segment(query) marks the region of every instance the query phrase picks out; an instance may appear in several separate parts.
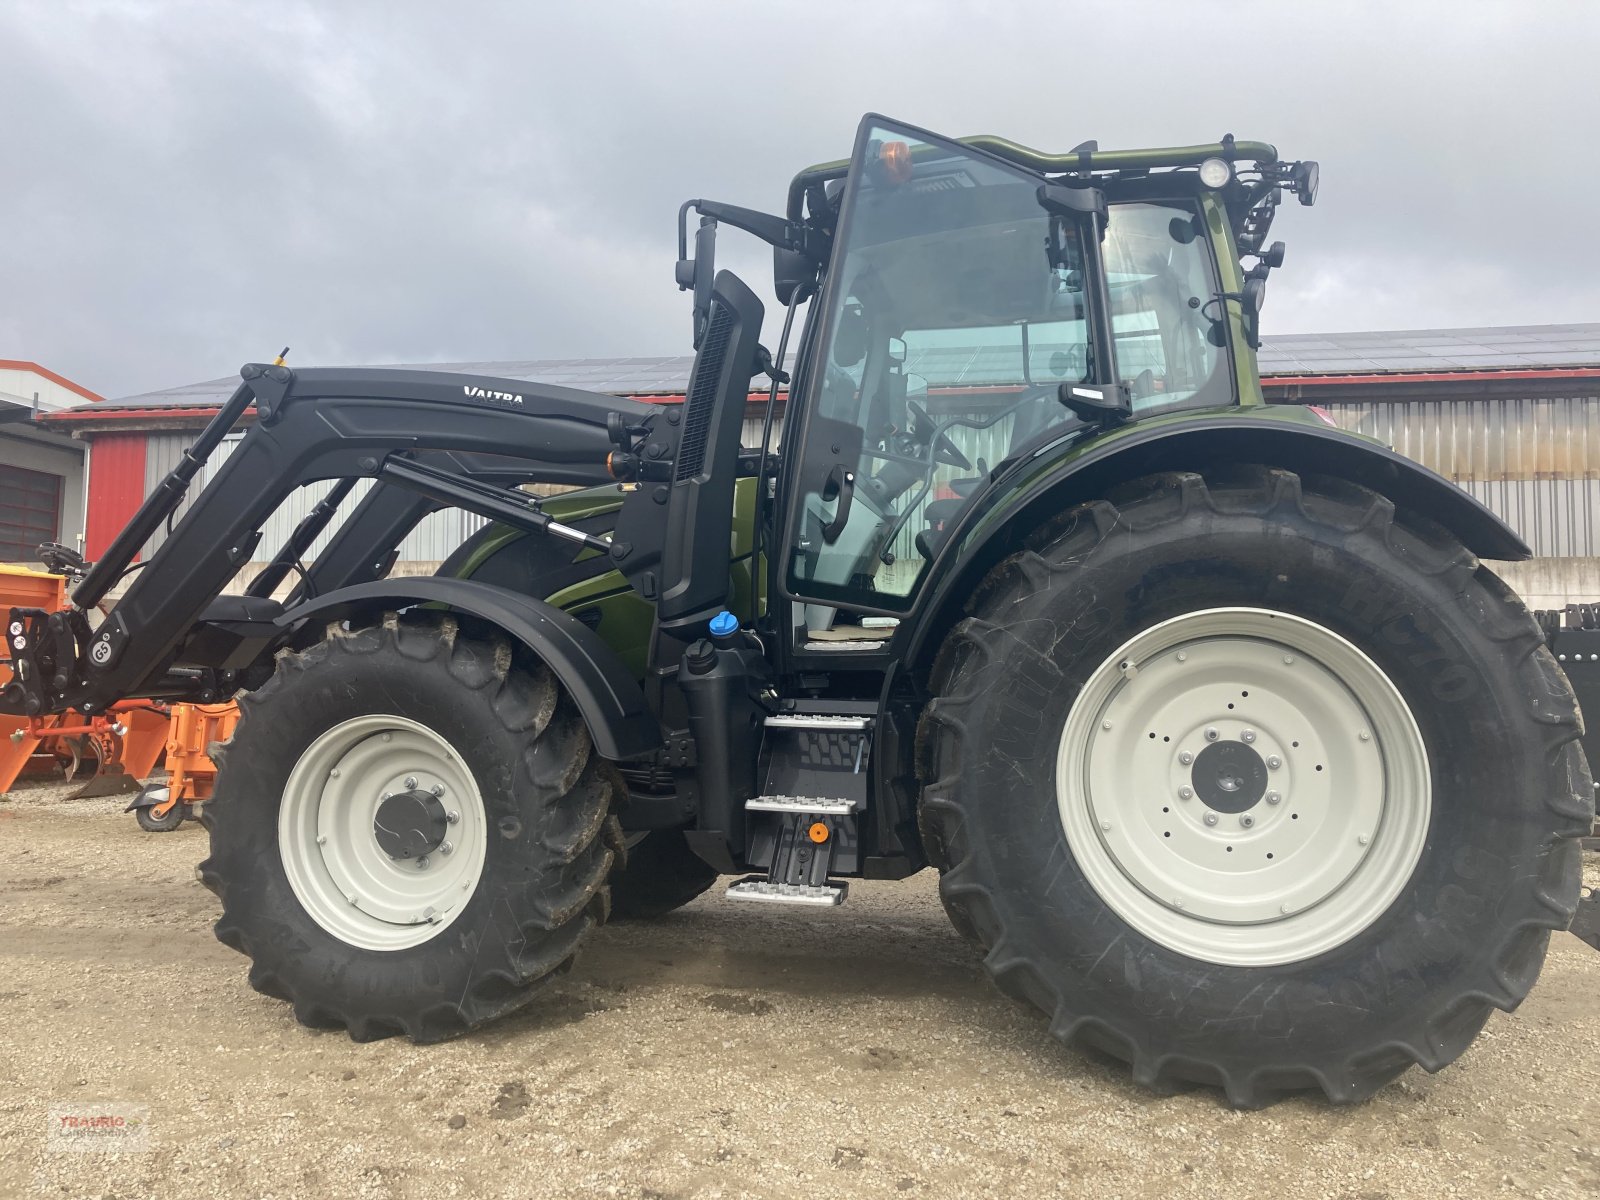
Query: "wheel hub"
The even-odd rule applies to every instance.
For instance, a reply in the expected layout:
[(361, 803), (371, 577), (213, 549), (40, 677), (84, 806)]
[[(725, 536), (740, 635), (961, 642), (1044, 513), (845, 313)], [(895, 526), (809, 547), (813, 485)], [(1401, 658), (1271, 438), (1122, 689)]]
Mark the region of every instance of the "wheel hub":
[(1090, 884), (1124, 920), (1167, 947), (1212, 962), (1246, 964), (1295, 961), (1337, 946), (1380, 915), (1408, 879), (1425, 842), (1431, 798), (1425, 747), (1404, 700), (1376, 665), (1343, 637), (1299, 617), (1258, 609), (1213, 609), (1170, 619), (1131, 639), (1091, 674), (1068, 714), (1058, 759), (1057, 795), (1068, 844)]
[(384, 852), (393, 860), (415, 859), (432, 853), (443, 844), (449, 827), (447, 808), (432, 793), (417, 788), (390, 795), (380, 803), (373, 824), (373, 833)]
[(1190, 775), (1194, 792), (1210, 809), (1223, 814), (1238, 814), (1254, 807), (1265, 795), (1268, 789), (1268, 771), (1265, 761), (1251, 746), (1242, 741), (1216, 741), (1206, 746), (1195, 758)]
[(279, 811), (279, 851), (289, 883), (308, 914), (323, 928), (350, 945), (375, 950), (402, 950), (436, 936), (461, 913), (476, 891), (487, 853), (488, 819), (474, 773), (447, 739), (428, 727), (402, 716), (375, 713), (349, 719), (324, 732), (306, 748), (289, 775)]

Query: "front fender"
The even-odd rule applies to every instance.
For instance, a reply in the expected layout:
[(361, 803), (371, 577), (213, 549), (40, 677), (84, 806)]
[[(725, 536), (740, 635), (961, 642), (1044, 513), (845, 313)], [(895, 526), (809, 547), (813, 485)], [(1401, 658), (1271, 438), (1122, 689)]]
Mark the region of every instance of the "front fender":
[(599, 755), (610, 760), (625, 760), (648, 754), (662, 744), (660, 726), (648, 707), (639, 684), (600, 637), (574, 617), (540, 600), (497, 586), (437, 576), (411, 578), (387, 579), (342, 588), (290, 609), (276, 620), (286, 631), (310, 620), (337, 620), (369, 612), (401, 609), (426, 603), (443, 605), (491, 623), (525, 646), (555, 674), (581, 712)]
[(980, 497), (947, 538), (925, 584), (925, 600), (904, 645), (911, 661), (926, 661), (984, 573), (1019, 546), (1024, 533), (1072, 505), (1099, 498), (1121, 482), (1164, 471), (1193, 470), (1228, 462), (1259, 464), (1309, 475), (1334, 476), (1365, 486), (1389, 498), (1401, 512), (1420, 514), (1445, 527), (1475, 554), (1486, 559), (1521, 560), (1533, 552), (1511, 527), (1467, 492), (1431, 470), (1372, 439), (1324, 424), (1296, 405), (1176, 413), (1131, 423), (1089, 438), (1061, 444), (1009, 468), (991, 488), (992, 502)]

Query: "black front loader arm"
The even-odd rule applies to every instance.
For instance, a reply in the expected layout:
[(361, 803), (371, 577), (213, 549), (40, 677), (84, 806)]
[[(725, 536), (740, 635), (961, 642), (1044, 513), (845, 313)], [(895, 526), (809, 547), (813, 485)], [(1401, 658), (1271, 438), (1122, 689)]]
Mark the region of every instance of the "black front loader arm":
[[(563, 387), (442, 372), (400, 370), (314, 369), (299, 371), (251, 364), (242, 370), (242, 385), (73, 594), (74, 609), (62, 614), (21, 614), (25, 635), (11, 634), (12, 656), (20, 680), (0, 694), (0, 712), (97, 711), (124, 697), (181, 692), (165, 677), (180, 643), (253, 552), (263, 523), (296, 487), (324, 480), (383, 476), (362, 528), (409, 528), (448, 492), (458, 506), (500, 517), (516, 506), (535, 528), (547, 522), (530, 497), (509, 491), (493, 495), (496, 474), (475, 456), (528, 461), (505, 469), (516, 479), (592, 481), (611, 447), (608, 424), (617, 413), (628, 426), (650, 426), (660, 410), (653, 406)], [(252, 402), (259, 418), (91, 638), (83, 613), (101, 600), (156, 528), (176, 507), (204, 460)], [(354, 569), (353, 544), (344, 542), (340, 568), (324, 581), (335, 588), (372, 576)], [(419, 491), (420, 503), (400, 503), (394, 493)], [(37, 660), (41, 641), (54, 652), (48, 663)], [(455, 473), (450, 466), (469, 462), (476, 469)]]

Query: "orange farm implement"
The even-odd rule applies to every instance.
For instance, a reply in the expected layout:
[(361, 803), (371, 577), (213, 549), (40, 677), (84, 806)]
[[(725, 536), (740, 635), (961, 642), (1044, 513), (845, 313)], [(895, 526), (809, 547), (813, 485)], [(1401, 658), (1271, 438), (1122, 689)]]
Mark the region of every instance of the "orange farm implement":
[[(134, 791), (155, 766), (167, 738), (167, 706), (146, 699), (122, 702), (91, 718), (68, 712), (31, 717), (0, 715), (0, 793), (8, 790), (21, 775), (61, 773), (67, 779), (85, 781), (73, 798)], [(65, 577), (14, 566), (0, 566), (0, 606), (59, 608), (64, 604)], [(10, 666), (0, 661), (0, 687), (11, 679)]]
[(211, 798), (217, 769), (206, 751), (212, 743), (228, 741), (239, 716), (238, 707), (230, 702), (217, 704), (178, 704), (172, 706), (166, 741), (167, 781), (148, 784), (130, 806), (142, 828), (150, 832), (167, 832), (177, 829), (185, 819), (193, 815), (193, 806)]

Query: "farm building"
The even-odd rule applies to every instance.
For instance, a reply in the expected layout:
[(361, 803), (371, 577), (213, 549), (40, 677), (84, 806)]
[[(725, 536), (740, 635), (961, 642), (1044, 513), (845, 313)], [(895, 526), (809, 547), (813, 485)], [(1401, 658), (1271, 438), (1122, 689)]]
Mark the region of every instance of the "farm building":
[[(1271, 402), (1317, 404), (1342, 426), (1379, 437), (1468, 490), (1517, 529), (1536, 553), (1534, 561), (1501, 565), (1502, 574), (1534, 607), (1551, 608), (1600, 596), (1600, 323), (1584, 324), (1276, 336), (1264, 339), (1260, 360), (1266, 394)], [(236, 379), (219, 379), (122, 399), (45, 412), (37, 424), (60, 440), (67, 433), (92, 447), (84, 544), (89, 558), (98, 555), (235, 386)], [(426, 368), (546, 382), (669, 403), (681, 402), (693, 359), (685, 357), (424, 364)], [(432, 515), (405, 540), (397, 572), (427, 573), (483, 521), (472, 514), (449, 509)], [(943, 389), (982, 389), (982, 354), (944, 351), (937, 362), (906, 364)], [(321, 494), (310, 487), (287, 501), (265, 530), (258, 554), (269, 555)], [(746, 445), (759, 439), (764, 396), (753, 395)], [(224, 460), (228, 442), (207, 470)], [(164, 537), (158, 531), (146, 553)]]
[(69, 427), (47, 426), (42, 419), (66, 409), (100, 402), (102, 398), (86, 388), (32, 361), (0, 359), (0, 562), (32, 559), (36, 545), (51, 540), (79, 549), (84, 525), (87, 442), (70, 437)]

